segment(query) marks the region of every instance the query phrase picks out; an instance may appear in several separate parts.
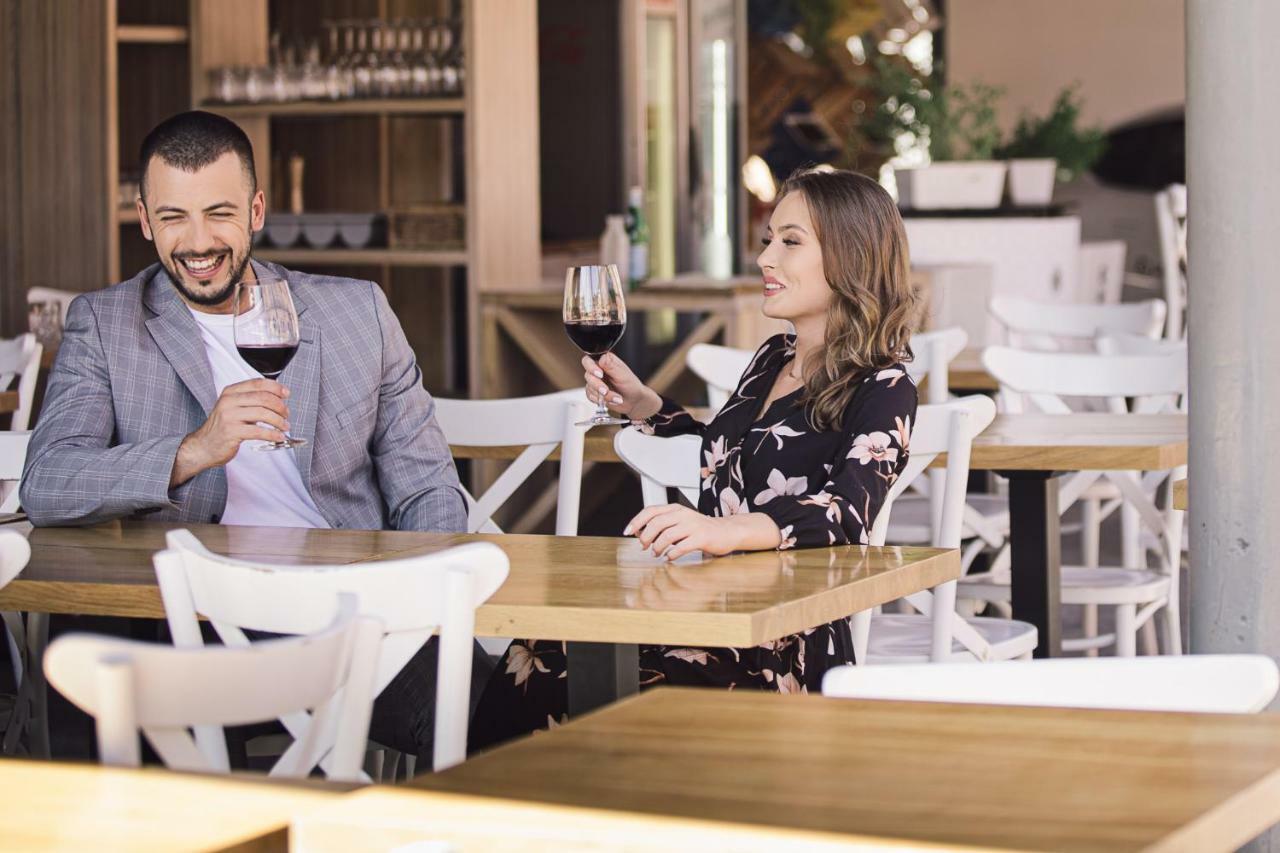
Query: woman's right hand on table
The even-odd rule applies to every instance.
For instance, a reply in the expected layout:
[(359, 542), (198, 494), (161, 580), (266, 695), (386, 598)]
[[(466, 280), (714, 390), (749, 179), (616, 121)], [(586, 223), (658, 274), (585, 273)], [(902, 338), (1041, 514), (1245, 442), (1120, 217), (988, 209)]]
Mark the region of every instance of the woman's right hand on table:
[(625, 362), (612, 353), (607, 353), (597, 361), (586, 355), (582, 360), (587, 398), (593, 402), (598, 401), (603, 393), (608, 408), (635, 420), (643, 420), (657, 413), (662, 407), (661, 397), (641, 381)]

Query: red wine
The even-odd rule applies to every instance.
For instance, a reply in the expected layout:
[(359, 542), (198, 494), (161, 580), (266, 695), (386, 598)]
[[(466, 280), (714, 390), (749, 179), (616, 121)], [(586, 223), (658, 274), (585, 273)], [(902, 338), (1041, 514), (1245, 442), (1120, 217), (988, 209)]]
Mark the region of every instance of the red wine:
[(269, 378), (276, 379), (287, 366), (296, 352), (297, 344), (292, 345), (237, 345), (237, 349), (241, 357), (255, 370)]
[(570, 321), (564, 323), (567, 334), (578, 348), (593, 358), (597, 358), (611, 351), (623, 335), (625, 328), (625, 323), (594, 323), (578, 321)]

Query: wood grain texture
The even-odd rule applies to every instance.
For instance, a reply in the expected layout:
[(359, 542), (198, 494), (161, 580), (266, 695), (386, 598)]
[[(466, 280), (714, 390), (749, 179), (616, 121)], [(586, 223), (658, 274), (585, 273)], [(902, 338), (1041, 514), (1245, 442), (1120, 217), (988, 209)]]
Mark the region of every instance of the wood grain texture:
[[(1167, 470), (1186, 463), (1188, 454), (1186, 415), (1121, 415), (1099, 414), (1061, 415), (1018, 414), (998, 416), (973, 443), (970, 467), (975, 470), (1046, 470), (1070, 472), (1088, 470)], [(595, 427), (586, 436), (584, 454), (588, 461), (621, 463), (612, 446), (616, 427)], [(454, 458), (513, 460), (525, 447), (481, 447), (450, 445)], [(696, 417), (706, 418), (706, 409), (691, 409)], [(934, 461), (934, 467), (945, 466), (945, 454)], [(557, 450), (550, 458), (559, 459)]]
[(503, 548), (512, 562), (508, 581), (476, 613), (476, 632), (483, 636), (518, 636), (579, 641), (749, 646), (814, 627), (959, 576), (958, 553), (936, 549), (842, 547), (742, 554), (670, 566), (642, 553), (634, 539), (521, 535), (485, 536), (384, 531), (314, 530), (127, 522), (87, 528), (44, 528), (31, 531), (32, 560), (19, 578), (0, 591), (0, 609), (162, 618), (164, 614), (150, 559), (163, 545), (165, 531), (186, 526), (213, 551), (246, 560), (304, 565), (364, 562), (411, 557), (468, 542), (491, 541)]
[(1189, 508), (1189, 502), (1188, 479), (1182, 479), (1177, 481), (1173, 485), (1173, 505), (1175, 509), (1186, 510)]
[(292, 785), (240, 777), (215, 777), (178, 773), (157, 768), (127, 769), (10, 759), (0, 760), (0, 782), (6, 793), (0, 800), (0, 820), (6, 850), (100, 850), (161, 851), (186, 850), (287, 850), (286, 830), (291, 819), (339, 800), (341, 793), (314, 785)]
[(837, 700), (820, 697), (667, 688), (650, 691), (545, 733), (501, 747), (447, 771), (413, 781), (414, 787), (624, 812), (778, 828), (837, 837), (860, 836), (905, 843), (1002, 849), (1118, 851), (1148, 850), (1231, 851), (1280, 819), (1280, 715), (1195, 715)]

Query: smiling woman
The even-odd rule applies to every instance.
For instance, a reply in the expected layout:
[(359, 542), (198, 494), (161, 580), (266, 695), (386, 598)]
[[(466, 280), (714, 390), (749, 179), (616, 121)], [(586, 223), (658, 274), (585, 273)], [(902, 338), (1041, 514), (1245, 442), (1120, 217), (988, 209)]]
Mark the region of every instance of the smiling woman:
[(251, 144), (242, 130), (229, 120), (207, 112), (193, 111), (176, 115), (157, 126), (143, 141), (140, 157), (142, 173), (141, 196), (137, 203), (143, 235), (154, 243), (157, 255), (185, 300), (197, 310), (212, 313), (230, 313), (234, 286), (245, 276), (248, 265), (252, 233), (262, 228), (265, 211), (264, 193), (257, 189)]

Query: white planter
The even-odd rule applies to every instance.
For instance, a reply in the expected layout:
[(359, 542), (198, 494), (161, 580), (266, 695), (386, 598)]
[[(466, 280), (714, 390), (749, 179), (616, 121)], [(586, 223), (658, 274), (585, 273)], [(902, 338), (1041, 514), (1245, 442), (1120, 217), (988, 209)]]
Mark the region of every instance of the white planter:
[(957, 209), (994, 208), (1000, 205), (1007, 168), (1007, 163), (992, 161), (957, 161), (937, 163), (918, 168), (895, 170), (899, 196), (899, 205), (904, 208), (927, 209)]
[(1052, 201), (1057, 169), (1057, 160), (1052, 158), (1029, 158), (1009, 160), (1009, 185), (1011, 202), (1015, 206), (1048, 206)]

